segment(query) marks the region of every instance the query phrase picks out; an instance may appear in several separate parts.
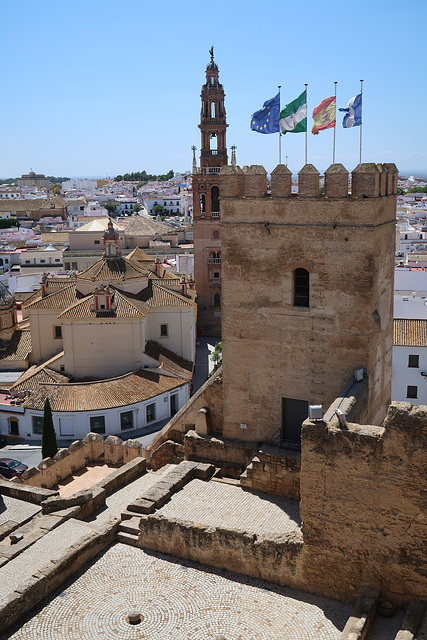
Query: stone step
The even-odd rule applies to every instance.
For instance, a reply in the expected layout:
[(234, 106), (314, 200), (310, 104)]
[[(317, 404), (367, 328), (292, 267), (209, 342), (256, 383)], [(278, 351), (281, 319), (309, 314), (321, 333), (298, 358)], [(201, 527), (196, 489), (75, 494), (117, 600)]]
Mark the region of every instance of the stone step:
[(426, 603), (418, 601), (411, 601), (408, 605), (405, 616), (400, 629), (395, 637), (395, 640), (416, 640), (420, 637), (417, 634), (421, 627), (426, 610)]
[(130, 545), (130, 546), (139, 547), (138, 538), (137, 536), (130, 533), (123, 532), (119, 531), (117, 535), (117, 540), (122, 543)]
[(120, 523), (119, 530), (121, 532), (130, 533), (130, 534), (138, 536), (139, 532), (139, 529), (140, 517), (133, 517), (133, 518), (126, 520), (125, 520)]
[(152, 514), (155, 510), (155, 505), (152, 501), (141, 498), (136, 500), (132, 503), (127, 506), (127, 511), (133, 512), (141, 514)]
[(121, 512), (120, 517), (121, 521), (129, 520), (135, 517), (135, 512), (128, 511), (127, 509)]

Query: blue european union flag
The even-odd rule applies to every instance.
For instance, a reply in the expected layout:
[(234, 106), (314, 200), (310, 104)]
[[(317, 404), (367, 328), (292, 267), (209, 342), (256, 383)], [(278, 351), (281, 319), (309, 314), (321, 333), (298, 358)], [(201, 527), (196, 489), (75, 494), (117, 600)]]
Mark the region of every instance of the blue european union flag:
[(251, 122), (250, 126), (252, 130), (260, 133), (269, 134), (279, 132), (279, 123), (280, 101), (280, 94), (278, 93), (275, 97), (265, 102), (262, 109), (254, 113), (251, 118)]

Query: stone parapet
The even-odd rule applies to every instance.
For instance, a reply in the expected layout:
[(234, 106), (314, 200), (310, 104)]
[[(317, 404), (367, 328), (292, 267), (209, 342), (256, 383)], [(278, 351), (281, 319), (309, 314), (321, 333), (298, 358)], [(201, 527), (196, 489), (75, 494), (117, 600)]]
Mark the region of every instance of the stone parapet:
[(266, 492), (271, 494), (280, 495), (293, 499), (299, 499), (300, 495), (300, 483), (301, 455), (297, 452), (292, 452), (270, 447), (263, 447), (256, 455), (240, 477), (240, 485), (253, 490)]
[(298, 175), (299, 179), (298, 184), (298, 195), (301, 197), (310, 198), (314, 198), (319, 197), (320, 193), (320, 189), (319, 172), (312, 164), (307, 164), (299, 171)]
[(329, 166), (325, 173), (325, 196), (329, 198), (344, 198), (348, 196), (348, 190), (349, 192), (348, 183), (349, 173), (342, 164), (338, 163)]
[(221, 197), (238, 197), (243, 194), (244, 176), (242, 169), (239, 166), (227, 165), (222, 167), (220, 172), (221, 182)]
[(361, 163), (352, 172), (352, 183), (351, 196), (358, 198), (376, 198), (380, 196), (380, 171), (378, 167), (375, 163)]
[(271, 196), (274, 197), (281, 197), (279, 198), (288, 197), (291, 195), (292, 179), (292, 173), (286, 165), (280, 164), (272, 171), (271, 176)]
[(243, 195), (246, 197), (257, 198), (266, 196), (267, 190), (267, 173), (265, 169), (262, 165), (252, 165), (249, 167), (245, 167), (243, 171), (244, 173), (244, 191)]

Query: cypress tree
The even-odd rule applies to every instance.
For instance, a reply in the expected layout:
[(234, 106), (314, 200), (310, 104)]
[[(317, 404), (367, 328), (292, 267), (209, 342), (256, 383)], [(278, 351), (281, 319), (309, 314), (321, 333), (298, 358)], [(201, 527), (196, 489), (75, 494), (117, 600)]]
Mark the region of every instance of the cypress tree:
[(58, 450), (56, 439), (56, 435), (53, 423), (52, 413), (49, 398), (45, 398), (42, 426), (42, 459), (54, 456)]

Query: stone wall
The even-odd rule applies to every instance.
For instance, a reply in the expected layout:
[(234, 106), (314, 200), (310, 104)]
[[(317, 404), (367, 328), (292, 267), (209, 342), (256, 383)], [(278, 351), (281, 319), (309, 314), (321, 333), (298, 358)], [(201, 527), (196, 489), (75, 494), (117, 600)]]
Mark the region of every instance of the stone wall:
[(299, 499), (300, 495), (300, 481), (301, 455), (297, 452), (286, 451), (265, 446), (256, 455), (240, 477), (240, 485), (249, 489), (288, 497), (292, 499)]
[[(396, 170), (373, 164), (361, 164), (352, 172), (352, 194), (347, 194), (348, 174), (341, 164), (330, 167), (325, 174), (327, 196), (319, 195), (319, 173), (312, 165), (306, 165), (299, 174), (301, 183), (299, 194), (289, 194), (287, 174), (281, 169), (272, 173), (272, 195), (266, 194), (260, 168), (240, 174), (223, 171), (223, 195), (221, 199), (222, 251), (222, 320), (224, 407), (223, 438), (273, 443), (282, 425), (282, 398), (295, 399), (327, 407), (333, 402), (345, 382), (357, 369), (364, 368), (369, 372), (370, 383), (367, 407), (367, 421), (378, 424), (384, 417), (391, 389), (392, 323), (396, 198), (393, 183)], [(309, 306), (294, 305), (294, 271), (302, 268), (309, 273)], [(253, 182), (253, 190), (249, 191), (248, 181)], [(381, 175), (392, 176), (384, 181)]]
[(24, 484), (36, 487), (50, 488), (55, 486), (78, 471), (85, 468), (90, 463), (102, 462), (114, 466), (120, 466), (142, 455), (142, 445), (136, 440), (129, 440), (125, 442), (115, 436), (108, 436), (105, 440), (101, 434), (90, 433), (81, 441), (75, 441), (67, 448), (60, 448), (53, 458), (46, 458), (36, 467), (31, 467), (22, 474), (21, 479)]
[(178, 450), (173, 444), (161, 447), (167, 441), (174, 441), (180, 443), (184, 442), (184, 435), (191, 430), (203, 431), (203, 433), (221, 433), (222, 429), (223, 396), (222, 379), (222, 368), (219, 368), (207, 381), (190, 399), (166, 425), (161, 431), (153, 436), (153, 440), (145, 448), (144, 452), (148, 465), (155, 470), (168, 462), (181, 461), (182, 449)]
[(393, 403), (390, 407), (384, 424), (380, 427), (350, 423), (343, 429), (336, 423), (306, 421), (303, 426), (303, 436), (301, 482), (301, 514), (304, 543), (303, 568), (304, 578), (319, 591), (336, 597), (353, 599), (364, 585), (370, 584), (380, 587), (383, 594), (396, 602), (414, 599), (427, 600), (427, 498), (426, 489), (427, 437), (427, 407), (414, 407), (407, 403)]

